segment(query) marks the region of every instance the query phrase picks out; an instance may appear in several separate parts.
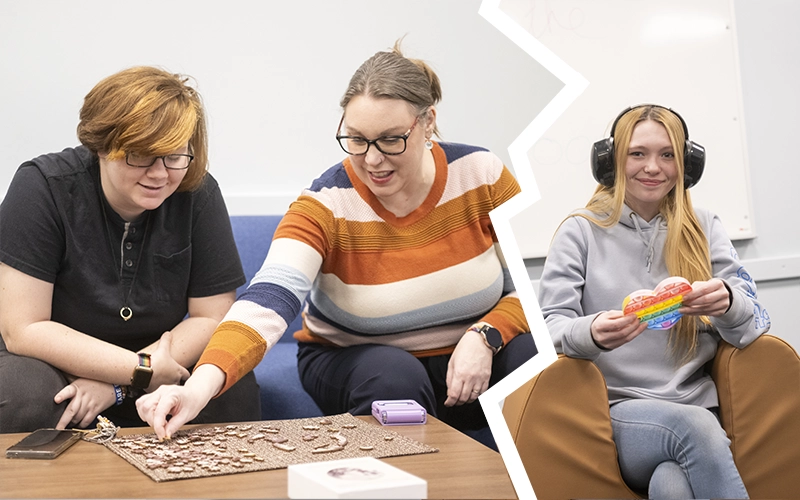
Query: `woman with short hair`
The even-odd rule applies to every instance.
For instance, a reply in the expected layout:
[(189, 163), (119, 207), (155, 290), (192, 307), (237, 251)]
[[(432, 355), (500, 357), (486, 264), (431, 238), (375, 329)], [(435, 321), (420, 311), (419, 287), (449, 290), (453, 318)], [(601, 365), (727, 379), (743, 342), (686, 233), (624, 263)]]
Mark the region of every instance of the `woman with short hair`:
[[(232, 235), (228, 214), (216, 181), (207, 172), (206, 122), (201, 98), (185, 77), (150, 67), (134, 67), (100, 81), (85, 98), (78, 127), (80, 146), (36, 158), (20, 166), (0, 207), (0, 432), (21, 432), (43, 427), (89, 426), (101, 411), (117, 425), (141, 425), (133, 401), (145, 392), (186, 379), (219, 322), (235, 299), (235, 291), (245, 280)], [(230, 394), (200, 415), (199, 421), (255, 420), (260, 417), (258, 386), (250, 372)]]

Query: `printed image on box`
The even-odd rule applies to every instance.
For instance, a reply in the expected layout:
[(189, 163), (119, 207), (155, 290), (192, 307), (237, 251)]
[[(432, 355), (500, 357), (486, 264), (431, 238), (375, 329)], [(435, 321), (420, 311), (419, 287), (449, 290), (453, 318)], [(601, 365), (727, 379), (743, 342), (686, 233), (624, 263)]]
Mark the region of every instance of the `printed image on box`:
[(328, 498), (347, 499), (382, 498), (389, 499), (414, 498), (427, 499), (427, 481), (372, 457), (357, 458), (293, 465), (288, 467), (288, 497), (294, 499)]

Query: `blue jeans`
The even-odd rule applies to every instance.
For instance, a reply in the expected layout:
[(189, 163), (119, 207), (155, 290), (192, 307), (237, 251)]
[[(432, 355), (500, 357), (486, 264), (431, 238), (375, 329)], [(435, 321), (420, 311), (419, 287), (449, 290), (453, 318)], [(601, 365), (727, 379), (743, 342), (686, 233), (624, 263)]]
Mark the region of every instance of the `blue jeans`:
[(715, 415), (707, 409), (696, 406), (656, 400), (628, 400), (613, 405), (610, 409), (611, 421), (623, 479), (634, 489), (642, 491), (647, 490), (649, 498), (724, 498), (729, 499), (749, 498), (729, 448), (730, 442)]

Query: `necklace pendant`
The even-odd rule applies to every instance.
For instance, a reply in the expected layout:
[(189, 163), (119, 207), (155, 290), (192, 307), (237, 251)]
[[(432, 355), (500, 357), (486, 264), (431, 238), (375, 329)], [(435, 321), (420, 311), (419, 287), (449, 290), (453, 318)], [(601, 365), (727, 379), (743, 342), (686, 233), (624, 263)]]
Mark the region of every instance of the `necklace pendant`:
[(123, 320), (127, 322), (132, 316), (132, 310), (127, 306), (123, 306), (120, 310), (120, 316), (121, 316)]

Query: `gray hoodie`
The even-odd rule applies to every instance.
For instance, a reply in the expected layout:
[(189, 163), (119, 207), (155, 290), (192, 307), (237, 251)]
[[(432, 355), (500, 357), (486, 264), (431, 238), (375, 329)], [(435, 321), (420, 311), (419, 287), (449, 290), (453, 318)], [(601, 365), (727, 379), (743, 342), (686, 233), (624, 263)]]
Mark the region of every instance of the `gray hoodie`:
[(540, 282), (539, 302), (556, 350), (571, 357), (594, 360), (607, 381), (610, 404), (629, 399), (648, 398), (709, 407), (718, 405), (714, 382), (703, 370), (703, 365), (714, 357), (719, 337), (737, 347), (744, 347), (770, 328), (769, 316), (757, 300), (756, 286), (742, 265), (718, 217), (703, 209), (696, 209), (696, 214), (709, 242), (713, 276), (724, 280), (733, 291), (733, 301), (728, 313), (710, 319), (714, 327), (700, 331), (697, 355), (679, 368), (673, 360), (667, 343), (669, 331), (646, 330), (632, 341), (613, 350), (601, 350), (592, 339), (589, 326), (599, 313), (610, 310), (621, 310), (624, 298), (633, 291), (654, 288), (668, 275), (664, 254), (667, 226), (659, 214), (648, 223), (625, 205), (619, 224), (607, 229), (601, 228), (581, 217), (570, 217), (562, 224), (552, 242)]

